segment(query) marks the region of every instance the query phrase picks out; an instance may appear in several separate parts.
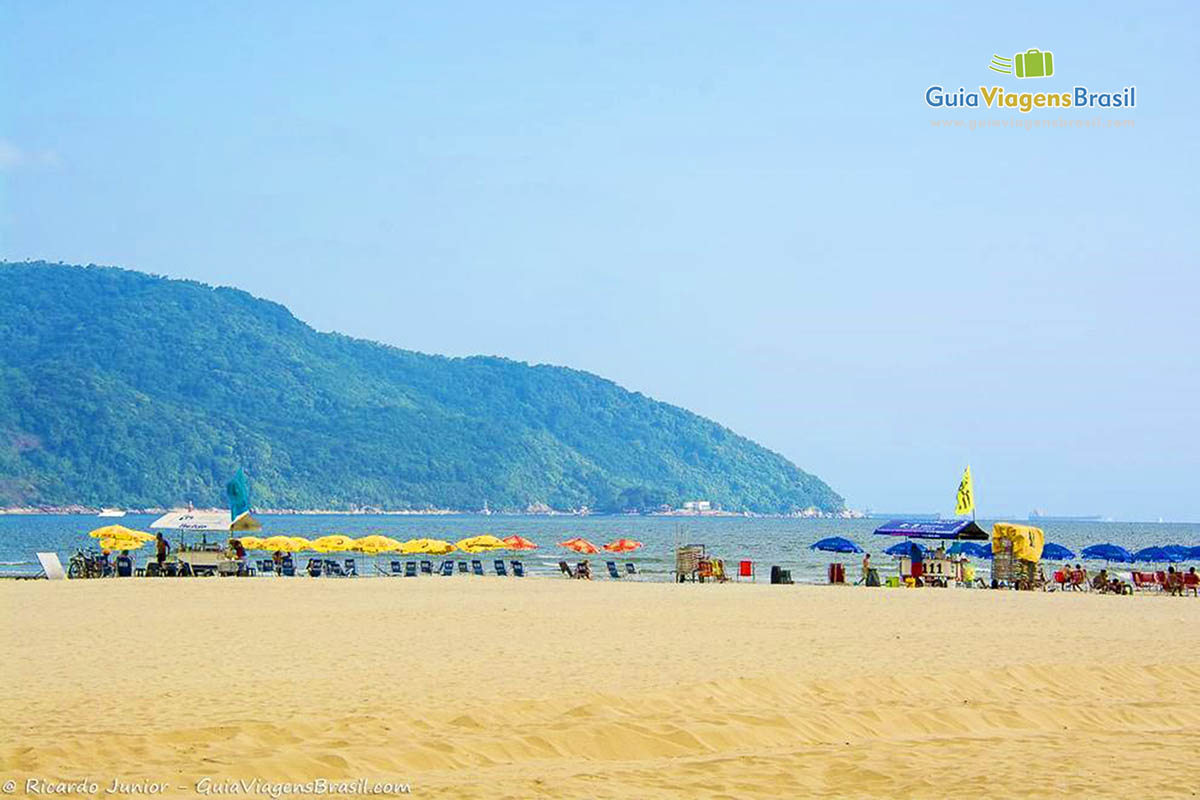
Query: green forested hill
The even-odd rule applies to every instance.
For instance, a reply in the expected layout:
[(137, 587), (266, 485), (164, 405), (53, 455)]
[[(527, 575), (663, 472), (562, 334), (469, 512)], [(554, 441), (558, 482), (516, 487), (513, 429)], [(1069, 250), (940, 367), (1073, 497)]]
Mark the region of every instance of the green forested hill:
[(784, 458), (708, 420), (583, 372), (489, 357), (449, 358), (422, 354), (313, 330), (281, 306), (238, 291), (111, 268), (0, 262), (0, 505), (73, 504), (136, 506), (220, 505), (225, 481), (239, 465), (247, 470), (257, 507), (481, 508), (521, 509), (537, 501), (562, 509), (586, 505), (599, 510), (642, 508), (703, 497), (733, 509), (780, 513), (803, 508), (841, 509), (843, 500), (819, 479), (802, 471)]

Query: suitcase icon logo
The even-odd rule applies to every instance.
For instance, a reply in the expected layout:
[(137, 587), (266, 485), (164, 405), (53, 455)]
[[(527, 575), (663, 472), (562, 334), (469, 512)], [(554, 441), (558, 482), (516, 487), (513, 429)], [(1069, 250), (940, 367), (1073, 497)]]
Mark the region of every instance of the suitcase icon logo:
[(1053, 54), (1049, 51), (1043, 51), (1033, 48), (1023, 53), (1018, 53), (1012, 58), (993, 55), (989, 68), (993, 71), (1005, 74), (1014, 74), (1018, 78), (1032, 78), (1049, 77), (1054, 74)]

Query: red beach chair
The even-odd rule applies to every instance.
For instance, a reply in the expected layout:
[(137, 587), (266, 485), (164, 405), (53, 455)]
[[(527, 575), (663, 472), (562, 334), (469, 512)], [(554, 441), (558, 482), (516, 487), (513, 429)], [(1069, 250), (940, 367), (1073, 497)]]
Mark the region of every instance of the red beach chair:
[(753, 581), (756, 577), (753, 562), (748, 560), (743, 560), (739, 562), (738, 571), (738, 578), (748, 578)]

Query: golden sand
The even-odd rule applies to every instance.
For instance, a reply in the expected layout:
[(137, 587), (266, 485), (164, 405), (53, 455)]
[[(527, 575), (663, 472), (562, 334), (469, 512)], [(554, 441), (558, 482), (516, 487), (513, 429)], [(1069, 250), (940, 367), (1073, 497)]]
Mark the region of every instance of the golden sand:
[(393, 580), (228, 579), (0, 583), (0, 639), (4, 700), (0, 707), (0, 778), (166, 780), (172, 795), (189, 795), (196, 779), (296, 781), (318, 778), (411, 781), (413, 797), (881, 797), (1190, 796), (1200, 782), (1200, 603), (1194, 599), (973, 591), (659, 584), (453, 578)]

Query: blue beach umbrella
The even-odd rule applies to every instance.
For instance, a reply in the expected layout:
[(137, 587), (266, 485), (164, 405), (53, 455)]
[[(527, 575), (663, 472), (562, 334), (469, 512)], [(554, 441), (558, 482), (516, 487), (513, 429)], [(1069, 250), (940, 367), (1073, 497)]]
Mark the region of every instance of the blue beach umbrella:
[(1195, 560), (1200, 561), (1200, 546), (1186, 548), (1187, 550), (1184, 560), (1190, 561)]
[(1173, 560), (1165, 548), (1161, 547), (1148, 547), (1140, 550), (1133, 554), (1132, 559), (1135, 561), (1149, 563), (1166, 563)]
[(846, 538), (834, 536), (822, 539), (809, 546), (811, 550), (817, 550), (840, 553), (859, 553), (863, 552), (862, 548)]
[(1085, 547), (1081, 552), (1082, 558), (1093, 560), (1099, 560), (1123, 563), (1127, 563), (1133, 561), (1133, 556), (1125, 549), (1119, 546), (1109, 543), (1105, 543)]
[(1065, 560), (1075, 558), (1076, 554), (1071, 550), (1061, 545), (1054, 543), (1048, 543), (1043, 546), (1042, 558), (1047, 560), (1054, 561)]
[(963, 541), (957, 541), (946, 552), (951, 555), (965, 555), (971, 557), (983, 558), (987, 559), (991, 557), (991, 548), (989, 544), (977, 542)]
[(884, 553), (894, 556), (905, 556), (915, 560), (919, 560), (923, 559), (925, 551), (920, 545), (910, 541), (902, 541), (886, 549)]
[(1161, 547), (1169, 555), (1171, 562), (1179, 562), (1189, 559), (1189, 551), (1193, 549), (1182, 545), (1172, 544)]

